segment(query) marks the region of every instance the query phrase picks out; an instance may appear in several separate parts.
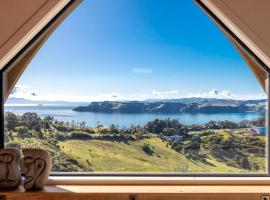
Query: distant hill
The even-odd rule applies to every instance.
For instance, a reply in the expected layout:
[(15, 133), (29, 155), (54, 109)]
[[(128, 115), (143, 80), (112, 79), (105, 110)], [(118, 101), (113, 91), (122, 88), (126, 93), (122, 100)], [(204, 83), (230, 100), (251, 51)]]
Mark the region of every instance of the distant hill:
[(8, 98), (5, 104), (10, 106), (15, 105), (50, 105), (55, 106), (53, 105), (62, 106), (73, 106), (75, 107), (81, 105), (85, 105), (88, 103), (82, 102), (78, 102), (60, 101), (55, 101), (37, 100), (32, 100), (23, 98), (19, 98), (12, 97)]
[(138, 101), (113, 101), (93, 102), (86, 106), (79, 106), (73, 109), (74, 111), (83, 112), (90, 112), (113, 113), (241, 113), (250, 112), (265, 113), (266, 99), (256, 100), (240, 100), (226, 99), (204, 98), (182, 98), (180, 99), (154, 100)]

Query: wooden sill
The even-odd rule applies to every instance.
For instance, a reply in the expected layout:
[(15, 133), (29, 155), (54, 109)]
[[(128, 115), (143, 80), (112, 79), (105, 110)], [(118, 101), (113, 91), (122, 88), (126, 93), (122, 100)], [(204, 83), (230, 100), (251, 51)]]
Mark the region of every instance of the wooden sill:
[(118, 185), (145, 185), (143, 186), (150, 185), (150, 186), (157, 185), (163, 186), (174, 185), (208, 185), (206, 186), (213, 185), (270, 185), (270, 177), (147, 177), (117, 176), (59, 176), (51, 176), (48, 181), (48, 185), (87, 185), (85, 186), (94, 185), (113, 185), (111, 186)]
[(25, 192), (22, 186), (18, 189), (13, 191), (4, 191), (0, 192), (0, 195), (5, 195), (8, 200), (13, 200), (17, 199), (24, 200), (46, 200), (44, 199), (61, 200), (63, 199), (68, 200), (83, 200), (81, 199), (110, 200), (114, 199), (121, 200), (137, 199), (140, 200), (149, 199), (158, 200), (183, 199), (190, 199), (194, 200), (199, 199), (205, 199), (209, 200), (220, 199), (226, 200), (227, 199), (240, 199), (257, 200), (262, 199), (262, 195), (269, 195), (270, 191), (270, 185), (264, 186), (243, 186), (239, 185), (235, 186), (197, 186), (148, 186), (128, 186), (94, 185), (90, 186), (82, 185), (84, 186), (75, 185), (77, 186), (67, 185), (58, 185), (54, 186), (47, 186), (41, 191), (37, 191)]

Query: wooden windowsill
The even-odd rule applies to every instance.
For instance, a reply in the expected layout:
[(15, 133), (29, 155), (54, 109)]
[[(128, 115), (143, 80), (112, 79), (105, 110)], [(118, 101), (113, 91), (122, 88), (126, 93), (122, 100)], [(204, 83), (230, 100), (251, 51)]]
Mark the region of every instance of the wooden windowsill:
[(0, 195), (5, 195), (8, 200), (18, 199), (23, 200), (39, 200), (52, 199), (63, 200), (61, 199), (70, 200), (94, 199), (97, 200), (122, 200), (137, 199), (141, 200), (145, 199), (156, 200), (169, 200), (179, 198), (196, 200), (199, 199), (208, 199), (212, 200), (217, 199), (242, 199), (257, 200), (261, 199), (263, 195), (269, 195), (270, 191), (270, 185), (264, 186), (239, 186), (241, 185), (233, 186), (191, 186), (149, 186), (128, 186), (94, 185), (90, 186), (82, 185), (84, 186), (75, 185), (77, 186), (67, 185), (57, 185), (55, 186), (46, 186), (42, 191), (35, 191), (25, 192), (22, 186), (19, 189), (11, 191), (4, 191), (0, 192)]
[(84, 185), (88, 186), (93, 185), (123, 185), (127, 186), (132, 185), (144, 186), (151, 185), (149, 186), (157, 185), (162, 186), (175, 185), (207, 185), (205, 186), (214, 185), (257, 185), (270, 185), (270, 177), (146, 177), (140, 176), (136, 177), (128, 176), (51, 176), (48, 181), (48, 185)]
[(135, 194), (133, 193), (140, 194), (188, 194), (201, 193), (199, 194), (208, 193), (216, 194), (219, 193), (233, 193), (237, 194), (244, 193), (251, 193), (258, 194), (265, 193), (270, 193), (270, 186), (249, 186), (245, 185), (241, 186), (240, 185), (234, 186), (196, 186), (192, 185), (188, 186), (153, 186), (124, 186), (118, 185), (120, 186), (102, 185), (81, 186), (77, 185), (75, 186), (69, 185), (59, 185), (55, 186), (45, 186), (44, 190), (26, 192), (22, 185), (17, 190), (5, 191), (0, 192), (0, 194), (19, 193), (71, 193), (86, 194), (84, 193), (93, 194)]

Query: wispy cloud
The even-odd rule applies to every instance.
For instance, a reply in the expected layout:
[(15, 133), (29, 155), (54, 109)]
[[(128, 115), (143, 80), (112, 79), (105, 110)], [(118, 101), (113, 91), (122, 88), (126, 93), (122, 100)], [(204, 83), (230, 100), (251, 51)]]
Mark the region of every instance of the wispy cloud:
[(20, 85), (16, 85), (10, 95), (10, 97), (20, 98), (33, 99), (34, 97), (38, 97), (39, 96), (38, 91), (34, 90), (27, 86)]
[(151, 97), (149, 98), (158, 99), (174, 98), (177, 98), (183, 95), (179, 90), (169, 90), (165, 91), (153, 90), (150, 95)]
[(217, 89), (213, 89), (209, 91), (204, 93), (191, 93), (186, 96), (189, 97), (194, 97), (211, 98), (227, 98), (232, 99), (236, 96), (230, 91), (226, 90), (218, 91)]
[(230, 91), (226, 90), (219, 91), (216, 89), (214, 89), (204, 93), (190, 93), (185, 96), (188, 97), (195, 97), (208, 98), (212, 98), (229, 99), (247, 100), (256, 99), (263, 99), (267, 98), (266, 94), (262, 93), (256, 94), (244, 94), (246, 95), (235, 94)]
[(124, 94), (115, 92), (103, 94), (92, 95), (77, 95), (55, 94), (44, 94), (27, 86), (17, 85), (11, 93), (10, 97), (23, 98), (33, 100), (40, 100), (59, 101), (82, 102), (100, 101), (104, 101), (109, 100), (109, 101), (120, 100), (136, 100), (159, 99), (168, 99), (187, 98), (194, 97), (209, 98), (242, 99), (242, 100), (249, 99), (263, 99), (267, 98), (264, 93), (256, 94), (248, 94), (244, 95), (234, 94), (230, 91), (226, 90), (221, 90), (213, 89), (209, 91), (200, 93), (190, 93), (184, 90), (179, 90), (175, 89), (169, 90), (153, 90), (148, 93), (126, 93)]

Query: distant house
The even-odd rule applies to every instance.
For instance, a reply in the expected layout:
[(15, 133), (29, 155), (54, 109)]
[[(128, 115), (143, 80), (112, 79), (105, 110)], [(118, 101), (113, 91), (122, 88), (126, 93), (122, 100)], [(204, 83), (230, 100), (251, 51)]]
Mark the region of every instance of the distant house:
[(169, 136), (169, 138), (171, 141), (182, 142), (183, 142), (183, 136), (175, 135), (171, 136)]
[(191, 140), (194, 141), (200, 142), (201, 140), (201, 139), (199, 135), (196, 135), (192, 136)]
[(249, 133), (253, 134), (257, 134), (264, 135), (266, 134), (266, 127), (264, 126), (253, 126), (253, 127), (249, 129)]

